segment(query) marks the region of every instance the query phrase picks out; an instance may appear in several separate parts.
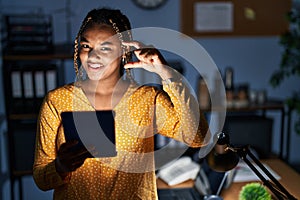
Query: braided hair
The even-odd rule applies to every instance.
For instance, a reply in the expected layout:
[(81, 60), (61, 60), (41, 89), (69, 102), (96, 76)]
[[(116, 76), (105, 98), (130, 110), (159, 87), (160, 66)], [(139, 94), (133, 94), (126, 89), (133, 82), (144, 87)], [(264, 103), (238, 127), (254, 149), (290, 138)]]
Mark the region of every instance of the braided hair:
[[(80, 39), (85, 30), (96, 24), (99, 25), (103, 25), (103, 24), (111, 26), (117, 35), (121, 43), (124, 41), (132, 41), (131, 26), (129, 20), (124, 14), (122, 14), (120, 10), (115, 10), (107, 8), (100, 8), (98, 9), (94, 9), (89, 12), (84, 19), (79, 30), (75, 39), (74, 48), (74, 67), (76, 75), (78, 80), (82, 79), (82, 70), (84, 69), (79, 70), (81, 65), (81, 62), (79, 57), (79, 53), (80, 49), (79, 50)], [(125, 46), (122, 45), (123, 52), (125, 52), (125, 58), (123, 55), (120, 70), (120, 75), (123, 75), (124, 68), (124, 64), (130, 60), (132, 56), (132, 53), (127, 51)], [(133, 79), (129, 70), (130, 69), (126, 69), (126, 76), (131, 82)]]

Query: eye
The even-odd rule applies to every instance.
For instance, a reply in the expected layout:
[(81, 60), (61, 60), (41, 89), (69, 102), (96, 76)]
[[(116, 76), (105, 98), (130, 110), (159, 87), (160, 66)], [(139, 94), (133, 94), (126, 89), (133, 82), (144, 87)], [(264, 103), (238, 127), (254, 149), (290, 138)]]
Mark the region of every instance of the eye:
[(101, 51), (112, 51), (112, 48), (108, 47), (101, 47)]
[(81, 43), (80, 48), (85, 51), (90, 51), (92, 48), (87, 44), (82, 44)]

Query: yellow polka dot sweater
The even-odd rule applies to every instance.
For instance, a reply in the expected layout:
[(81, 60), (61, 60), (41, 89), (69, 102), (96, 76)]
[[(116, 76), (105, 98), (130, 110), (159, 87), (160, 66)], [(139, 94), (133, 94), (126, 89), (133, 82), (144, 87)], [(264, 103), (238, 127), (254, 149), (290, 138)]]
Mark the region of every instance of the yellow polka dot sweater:
[(117, 156), (109, 158), (87, 158), (82, 166), (75, 171), (70, 173), (63, 179), (56, 171), (54, 162), (60, 145), (65, 142), (61, 118), (60, 114), (65, 111), (95, 111), (81, 88), (71, 84), (66, 85), (49, 92), (46, 96), (40, 111), (36, 142), (35, 162), (33, 168), (33, 174), (35, 182), (40, 189), (45, 190), (49, 190), (54, 189), (54, 199), (63, 200), (73, 200), (77, 199), (88, 200), (131, 200), (140, 199), (147, 200), (157, 199), (154, 154), (154, 134), (160, 134), (177, 140), (183, 142), (192, 147), (199, 147), (205, 145), (209, 138), (207, 133), (208, 127), (203, 115), (199, 113), (198, 104), (181, 82), (174, 82), (163, 85), (163, 90), (159, 90), (154, 87), (146, 86), (138, 87), (134, 85), (130, 86), (120, 101), (113, 109), (115, 113), (115, 124)]

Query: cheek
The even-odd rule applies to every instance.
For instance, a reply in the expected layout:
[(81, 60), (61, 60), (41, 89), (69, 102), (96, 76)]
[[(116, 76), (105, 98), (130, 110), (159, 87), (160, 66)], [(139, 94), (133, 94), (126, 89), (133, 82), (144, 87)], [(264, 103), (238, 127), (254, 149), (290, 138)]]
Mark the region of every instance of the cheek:
[(113, 60), (112, 64), (113, 63), (118, 66), (120, 66), (121, 62), (121, 58), (117, 58), (114, 60)]
[(81, 61), (81, 62), (85, 62), (86, 61), (88, 57), (87, 53), (83, 52), (81, 52), (79, 53), (79, 57)]
[(110, 53), (112, 54), (108, 54), (105, 56), (100, 57), (102, 58), (102, 62), (103, 61), (107, 64), (119, 64), (121, 60), (121, 56), (119, 54), (115, 53)]
[(82, 51), (79, 55), (79, 58), (81, 62), (81, 66), (82, 64), (85, 68), (87, 62), (88, 56), (88, 54), (83, 52)]

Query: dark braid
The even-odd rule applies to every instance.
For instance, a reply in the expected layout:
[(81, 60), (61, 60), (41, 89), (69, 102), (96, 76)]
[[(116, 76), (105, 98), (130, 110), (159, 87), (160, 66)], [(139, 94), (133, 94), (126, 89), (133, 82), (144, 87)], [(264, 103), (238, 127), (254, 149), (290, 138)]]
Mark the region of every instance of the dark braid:
[[(75, 40), (74, 49), (74, 66), (77, 77), (80, 78), (79, 67), (81, 63), (79, 56), (79, 48), (80, 38), (83, 32), (90, 27), (96, 24), (98, 25), (105, 24), (111, 26), (116, 33), (119, 37), (120, 41), (131, 41), (132, 39), (131, 30), (131, 26), (129, 20), (126, 16), (122, 14), (120, 10), (115, 10), (107, 8), (101, 8), (99, 9), (94, 9), (89, 12), (83, 21)], [(123, 50), (123, 52), (126, 52), (126, 61), (127, 61), (131, 60), (132, 54), (131, 52), (126, 51), (126, 47), (122, 46)], [(132, 81), (133, 79), (129, 70), (128, 71), (126, 70), (127, 79), (128, 78)], [(123, 66), (123, 62), (120, 70), (121, 76), (123, 73)]]
[(74, 65), (76, 76), (79, 76), (79, 69), (80, 59), (78, 55), (79, 53), (79, 44), (80, 36), (83, 31), (83, 30), (89, 22), (91, 19), (91, 17), (88, 18), (83, 22), (77, 35), (74, 43), (74, 50), (75, 48), (74, 55)]

